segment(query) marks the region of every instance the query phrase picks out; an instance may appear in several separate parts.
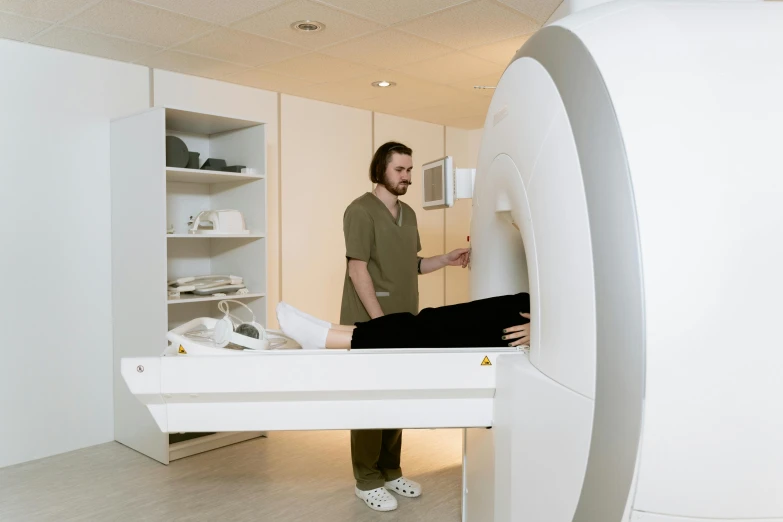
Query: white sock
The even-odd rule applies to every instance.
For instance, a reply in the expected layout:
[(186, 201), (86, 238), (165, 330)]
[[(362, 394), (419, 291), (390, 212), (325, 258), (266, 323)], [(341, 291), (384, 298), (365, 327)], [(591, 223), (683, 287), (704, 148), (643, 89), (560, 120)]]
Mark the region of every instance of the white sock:
[(281, 302), (284, 306), (292, 310), (296, 313), (302, 317), (307, 319), (319, 325), (328, 329), (331, 329), (333, 325), (326, 321), (319, 319), (296, 308), (287, 303)]
[(326, 339), (329, 329), (311, 321), (297, 313), (295, 308), (281, 301), (277, 307), (277, 318), (283, 333), (291, 337), (305, 349), (325, 349)]

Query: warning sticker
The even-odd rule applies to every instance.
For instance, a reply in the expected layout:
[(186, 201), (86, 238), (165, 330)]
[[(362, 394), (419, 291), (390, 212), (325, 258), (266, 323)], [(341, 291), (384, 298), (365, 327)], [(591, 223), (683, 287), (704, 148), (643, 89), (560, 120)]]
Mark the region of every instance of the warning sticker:
[(482, 361), (481, 364), (481, 366), (488, 366), (492, 365), (491, 361), (489, 360), (488, 356), (485, 356)]
[(183, 346), (181, 344), (178, 349), (178, 353), (181, 354), (187, 354), (187, 353)]

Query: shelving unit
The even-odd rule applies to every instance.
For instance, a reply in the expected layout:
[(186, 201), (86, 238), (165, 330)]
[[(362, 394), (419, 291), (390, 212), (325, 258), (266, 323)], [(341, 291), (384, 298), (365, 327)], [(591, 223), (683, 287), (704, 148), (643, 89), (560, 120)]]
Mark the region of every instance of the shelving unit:
[[(259, 432), (169, 435), (161, 432), (144, 406), (130, 394), (119, 372), (120, 358), (136, 356), (159, 356), (165, 348), (167, 331), (196, 317), (220, 315), (216, 302), (222, 299), (241, 300), (251, 308), (257, 321), (264, 324), (266, 317), (267, 222), (266, 151), (265, 123), (261, 122), (161, 107), (113, 121), (111, 127), (112, 240), (115, 440), (163, 463), (263, 435)], [(168, 298), (166, 282), (177, 278), (206, 274), (242, 276), (249, 294), (228, 294), (224, 297), (182, 294), (180, 298)], [(231, 165), (243, 165), (256, 170), (255, 174), (169, 167), (165, 165), (165, 138), (168, 134), (176, 136), (185, 142), (189, 150), (199, 152), (201, 165), (210, 157), (224, 159)], [(242, 212), (250, 234), (212, 235), (187, 233), (187, 222), (202, 210), (234, 209)], [(165, 234), (171, 224), (175, 234)], [(247, 311), (239, 310), (237, 314), (242, 318)]]

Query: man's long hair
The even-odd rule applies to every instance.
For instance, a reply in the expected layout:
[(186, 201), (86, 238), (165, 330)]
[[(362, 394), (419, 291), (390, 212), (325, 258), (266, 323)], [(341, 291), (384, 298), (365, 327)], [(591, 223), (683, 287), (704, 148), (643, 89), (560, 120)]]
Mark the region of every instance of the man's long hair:
[(403, 144), (396, 142), (387, 142), (379, 147), (376, 151), (371, 162), (369, 172), (371, 182), (375, 184), (384, 184), (385, 180), (385, 175), (386, 169), (391, 160), (393, 152), (395, 153), (412, 156), (412, 149)]

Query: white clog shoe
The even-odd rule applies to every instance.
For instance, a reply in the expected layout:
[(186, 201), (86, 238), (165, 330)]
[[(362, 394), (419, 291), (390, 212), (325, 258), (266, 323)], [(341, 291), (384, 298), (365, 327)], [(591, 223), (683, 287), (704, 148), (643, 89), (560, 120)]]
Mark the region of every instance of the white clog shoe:
[(422, 492), (422, 488), (420, 484), (404, 477), (399, 478), (385, 483), (385, 487), (392, 492), (411, 498), (420, 496)]
[(355, 495), (362, 500), (372, 509), (378, 511), (390, 511), (395, 510), (398, 506), (397, 501), (383, 486), (372, 490), (365, 491), (355, 488)]

